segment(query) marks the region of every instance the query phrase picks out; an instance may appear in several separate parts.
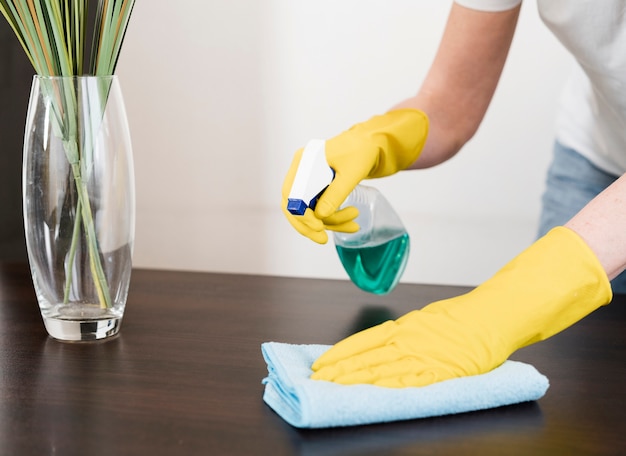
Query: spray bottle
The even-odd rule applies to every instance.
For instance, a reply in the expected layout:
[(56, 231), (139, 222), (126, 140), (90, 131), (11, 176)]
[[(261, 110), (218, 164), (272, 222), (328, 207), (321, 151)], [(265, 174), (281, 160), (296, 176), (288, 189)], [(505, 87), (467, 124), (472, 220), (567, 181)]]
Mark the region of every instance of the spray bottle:
[[(354, 206), (360, 211), (356, 220), (360, 228), (356, 233), (333, 232), (334, 243), (343, 267), (354, 284), (364, 291), (376, 294), (387, 294), (397, 285), (407, 264), (410, 247), (409, 235), (396, 212), (380, 192), (373, 187), (358, 185), (350, 194), (341, 207)], [(294, 216), (303, 215), (307, 208), (314, 210), (317, 201), (334, 177), (334, 173), (325, 160), (325, 140), (311, 140), (305, 148), (289, 195), (287, 208)]]

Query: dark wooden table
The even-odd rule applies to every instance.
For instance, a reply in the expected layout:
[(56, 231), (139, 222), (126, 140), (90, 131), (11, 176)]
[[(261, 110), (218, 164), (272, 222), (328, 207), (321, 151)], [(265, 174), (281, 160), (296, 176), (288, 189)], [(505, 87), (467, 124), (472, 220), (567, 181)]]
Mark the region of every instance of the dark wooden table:
[(104, 343), (66, 344), (47, 338), (38, 310), (27, 265), (0, 265), (0, 454), (5, 455), (307, 455), (413, 455), (418, 454), (523, 455), (624, 454), (626, 450), (626, 297), (617, 296), (613, 303), (550, 340), (517, 352), (513, 358), (533, 364), (550, 379), (551, 387), (540, 401), (461, 415), (340, 429), (303, 431), (290, 427), (263, 403), (261, 379), (267, 374), (259, 345), (265, 341), (330, 344), (356, 330), (422, 306), (434, 300), (460, 294), (468, 288), (402, 284), (386, 298), (367, 295), (346, 281), (320, 280), (225, 274), (135, 270), (120, 337)]

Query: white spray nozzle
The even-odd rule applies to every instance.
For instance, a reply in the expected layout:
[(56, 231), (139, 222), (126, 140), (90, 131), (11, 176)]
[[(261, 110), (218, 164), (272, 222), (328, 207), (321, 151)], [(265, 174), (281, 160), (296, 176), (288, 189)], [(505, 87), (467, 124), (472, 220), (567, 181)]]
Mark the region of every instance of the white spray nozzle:
[(325, 155), (325, 140), (310, 140), (304, 149), (302, 155), (288, 198), (287, 209), (292, 215), (304, 215), (307, 208), (314, 209), (318, 199), (333, 179), (334, 173), (327, 163)]

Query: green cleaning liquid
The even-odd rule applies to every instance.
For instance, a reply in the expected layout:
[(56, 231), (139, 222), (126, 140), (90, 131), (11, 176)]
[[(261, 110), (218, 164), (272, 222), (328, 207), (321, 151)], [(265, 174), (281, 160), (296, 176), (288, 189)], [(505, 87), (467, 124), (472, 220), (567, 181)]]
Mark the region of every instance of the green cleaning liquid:
[(401, 277), (407, 262), (409, 254), (410, 242), (407, 232), (403, 230), (392, 231), (385, 230), (372, 233), (372, 240), (365, 244), (357, 244), (353, 245), (347, 244), (342, 245), (336, 244), (337, 251), (344, 268), (355, 285), (365, 291), (376, 294), (386, 294), (395, 287)]

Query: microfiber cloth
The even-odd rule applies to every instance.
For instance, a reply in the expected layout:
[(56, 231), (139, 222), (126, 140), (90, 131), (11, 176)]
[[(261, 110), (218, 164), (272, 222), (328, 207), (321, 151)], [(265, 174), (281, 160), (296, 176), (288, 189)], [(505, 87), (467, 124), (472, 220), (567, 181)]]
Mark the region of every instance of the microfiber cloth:
[(322, 428), (360, 425), (445, 415), (491, 408), (540, 399), (549, 387), (548, 379), (529, 364), (508, 360), (500, 366), (486, 374), (451, 379), (422, 387), (390, 388), (368, 385), (342, 385), (331, 382), (310, 379), (312, 363), (331, 346), (324, 345), (297, 345), (274, 342), (262, 343), (262, 353), (268, 367), (268, 375), (263, 381), (265, 388), (263, 399), (275, 412), (291, 425), (298, 428)]

